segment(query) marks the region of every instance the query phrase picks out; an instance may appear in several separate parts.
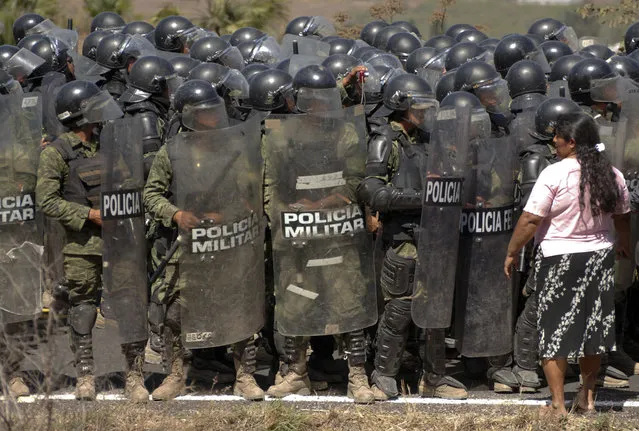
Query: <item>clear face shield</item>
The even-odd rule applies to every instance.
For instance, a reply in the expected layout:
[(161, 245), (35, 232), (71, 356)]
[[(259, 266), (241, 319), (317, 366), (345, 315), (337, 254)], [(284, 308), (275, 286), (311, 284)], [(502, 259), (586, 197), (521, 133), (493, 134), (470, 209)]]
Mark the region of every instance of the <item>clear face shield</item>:
[(553, 40), (558, 40), (568, 45), (575, 52), (579, 50), (579, 40), (577, 35), (575, 31), (572, 27), (564, 26), (554, 33), (550, 35), (549, 39)]
[(245, 77), (241, 73), (240, 71), (234, 69), (230, 69), (225, 77), (214, 86), (218, 89), (218, 94), (220, 93), (219, 89), (222, 88), (224, 93), (220, 95), (226, 100), (230, 100), (238, 106), (242, 104), (242, 101), (249, 97), (249, 84)]
[[(107, 91), (103, 91), (90, 98), (82, 101), (81, 105), (80, 114), (76, 116), (80, 119), (76, 120), (76, 126), (82, 126), (88, 124), (98, 124), (103, 122), (117, 119), (122, 117), (123, 113), (118, 105), (112, 97)], [(69, 112), (64, 112), (58, 115), (58, 119), (62, 121), (73, 117), (73, 114)]]
[(192, 27), (183, 31), (177, 36), (185, 47), (190, 49), (191, 46), (198, 40), (204, 37), (211, 36), (218, 36), (216, 32), (206, 30), (202, 28), (196, 27)]
[(5, 71), (14, 77), (18, 81), (22, 82), (30, 76), (32, 72), (45, 63), (45, 60), (25, 48), (22, 48), (12, 56), (5, 64)]
[(238, 48), (234, 46), (231, 46), (226, 49), (218, 56), (218, 60), (224, 65), (233, 69), (242, 70), (244, 67), (244, 60), (241, 53)]
[(551, 72), (551, 68), (549, 64), (547, 59), (542, 50), (537, 49), (531, 52), (526, 55), (526, 59), (530, 60), (535, 62), (541, 66), (545, 74), (549, 74)]
[(33, 27), (26, 32), (27, 35), (36, 34), (40, 34), (59, 41), (64, 44), (67, 49), (76, 51), (78, 44), (78, 33), (74, 30), (63, 29), (54, 24), (51, 20), (47, 19)]
[(229, 123), (226, 109), (223, 103), (209, 103), (205, 102), (194, 106), (188, 105), (183, 108), (182, 115), (182, 125), (192, 131), (204, 131), (229, 127)]
[(314, 16), (309, 19), (306, 25), (301, 34), (301, 36), (318, 36), (321, 38), (328, 36), (332, 36), (337, 34), (335, 28), (331, 22), (324, 17), (320, 16)]
[(339, 89), (335, 88), (320, 89), (302, 88), (298, 90), (296, 97), (296, 106), (299, 111), (305, 113), (315, 113), (337, 111), (342, 109), (341, 95)]
[(404, 118), (406, 120), (420, 130), (429, 133), (433, 130), (435, 122), (436, 122), (439, 105), (438, 101), (432, 97), (422, 96), (409, 96), (407, 101), (408, 105), (408, 109), (405, 111)]
[(500, 78), (488, 84), (480, 86), (474, 89), (474, 94), (478, 97), (488, 113), (495, 114), (503, 114), (508, 113), (511, 100), (509, 93), (507, 82)]
[(253, 63), (274, 64), (278, 63), (281, 55), (280, 45), (277, 43), (276, 39), (270, 36), (265, 36), (255, 41), (255, 46), (251, 52), (250, 58), (246, 59), (248, 63)]
[(629, 91), (637, 88), (636, 84), (631, 80), (618, 75), (608, 78), (591, 80), (590, 95), (591, 99), (597, 102), (614, 103), (622, 103), (626, 98)]

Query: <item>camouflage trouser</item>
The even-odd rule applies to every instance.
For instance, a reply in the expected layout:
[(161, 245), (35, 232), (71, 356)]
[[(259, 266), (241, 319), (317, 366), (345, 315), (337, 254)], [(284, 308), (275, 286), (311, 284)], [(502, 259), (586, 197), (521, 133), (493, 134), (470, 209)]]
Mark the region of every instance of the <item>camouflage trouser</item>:
[(164, 324), (168, 333), (158, 335), (164, 335), (166, 343), (172, 343), (172, 349), (174, 353), (178, 354), (182, 353), (181, 332), (180, 301), (180, 290), (184, 287), (184, 282), (180, 277), (178, 264), (177, 262), (166, 265), (164, 277), (159, 277), (151, 287), (151, 307), (158, 307), (163, 309)]
[[(361, 316), (368, 281), (362, 271), (357, 247), (345, 246), (338, 251), (342, 262), (336, 265), (312, 266), (306, 264), (312, 260), (303, 249), (298, 252), (303, 256), (297, 256), (292, 253), (282, 252), (275, 258), (276, 300), (276, 325), (281, 330), (284, 326), (293, 327), (297, 331), (310, 333), (338, 334), (343, 332), (338, 325)], [(292, 285), (304, 290), (290, 290)], [(314, 293), (319, 294), (314, 298)]]
[(70, 305), (73, 306), (82, 303), (89, 303), (97, 306), (99, 299), (99, 291), (101, 286), (102, 264), (102, 257), (94, 255), (78, 255), (64, 254), (64, 274), (67, 284)]

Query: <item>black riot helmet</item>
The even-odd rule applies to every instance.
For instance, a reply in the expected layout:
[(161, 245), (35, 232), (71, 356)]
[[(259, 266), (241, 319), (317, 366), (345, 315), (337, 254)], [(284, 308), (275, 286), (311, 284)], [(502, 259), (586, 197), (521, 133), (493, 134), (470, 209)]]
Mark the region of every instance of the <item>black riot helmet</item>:
[(485, 84), (491, 83), (502, 77), (500, 75), (493, 66), (485, 62), (474, 60), (460, 66), (455, 75), (454, 87), (454, 91), (466, 91), (473, 92), (474, 89)]
[(155, 28), (152, 24), (144, 21), (135, 21), (125, 25), (123, 29), (122, 28), (122, 33), (126, 34), (135, 35), (135, 34), (140, 35), (147, 35), (153, 32)]
[(569, 73), (573, 66), (585, 58), (578, 54), (572, 54), (570, 55), (564, 56), (555, 61), (551, 69), (548, 79), (549, 82), (553, 82), (561, 80), (566, 80)]
[(222, 65), (215, 63), (201, 63), (193, 68), (190, 72), (188, 76), (188, 80), (195, 79), (209, 81), (207, 82), (211, 83), (217, 82), (225, 76), (228, 71), (228, 68)]
[(457, 91), (449, 93), (440, 103), (440, 107), (470, 108), (472, 112), (472, 110), (484, 110), (483, 106), (480, 101), (476, 96), (471, 93), (464, 91)]
[(550, 73), (550, 68), (544, 54), (538, 50), (533, 41), (529, 38), (523, 35), (513, 34), (503, 38), (501, 42), (496, 46), (494, 54), (494, 61), (495, 67), (501, 74), (504, 78), (508, 70), (513, 64), (520, 60), (527, 59), (537, 61), (543, 68), (546, 73)]
[(452, 70), (457, 68), (469, 61), (479, 59), (486, 53), (485, 49), (474, 43), (470, 42), (461, 42), (463, 43), (458, 43), (449, 49), (445, 56), (444, 64), (446, 70)]
[(590, 54), (596, 58), (606, 60), (613, 56), (614, 56), (614, 52), (606, 46), (601, 44), (592, 44), (581, 49), (579, 53), (585, 53)]
[(302, 68), (296, 73), (293, 79), (292, 86), (295, 92), (295, 102), (297, 110), (304, 113), (313, 112), (339, 111), (342, 107), (341, 95), (337, 85), (336, 80), (332, 73), (328, 68), (318, 65), (310, 65)]
[(436, 99), (441, 102), (445, 97), (454, 91), (454, 87), (456, 70), (452, 70), (454, 71), (449, 71), (442, 75), (437, 82), (435, 90)]
[(374, 43), (371, 45), (381, 50), (385, 50), (389, 40), (394, 35), (399, 33), (403, 33), (406, 31), (402, 27), (390, 25), (379, 30), (375, 37)]
[(209, 82), (201, 80), (191, 80), (182, 84), (177, 90), (174, 97), (173, 104), (176, 111), (180, 116), (182, 126), (191, 131), (202, 131), (229, 127), (228, 117), (224, 101), (218, 94), (215, 89)]
[(128, 88), (122, 95), (119, 100), (126, 103), (136, 103), (148, 99), (152, 96), (162, 96), (168, 101), (175, 92), (180, 83), (174, 68), (169, 61), (163, 58), (155, 56), (147, 56), (141, 58), (134, 63), (128, 75)]
[(338, 54), (352, 54), (357, 47), (355, 41), (351, 39), (342, 38), (338, 37), (334, 37), (328, 42), (330, 46), (329, 55)]
[(311, 17), (307, 16), (300, 16), (290, 20), (285, 29), (285, 34), (291, 34), (295, 35), (302, 36), (305, 29)]
[(285, 112), (289, 110), (288, 105), (288, 99), (292, 86), (293, 78), (286, 72), (275, 69), (270, 69), (258, 73), (250, 80), (249, 91), (249, 105), (253, 108), (262, 111), (272, 111)]
[(266, 70), (271, 70), (271, 67), (265, 64), (259, 63), (254, 63), (247, 66), (241, 71), (243, 75), (250, 84), (251, 80), (259, 73)]
[(18, 52), (20, 48), (17, 47), (12, 45), (1, 45), (0, 48), (0, 69), (4, 69), (5, 67), (6, 62)]
[(187, 78), (191, 70), (202, 63), (197, 60), (190, 57), (184, 56), (177, 56), (170, 59), (169, 60), (175, 71), (178, 76), (185, 79)]
[(93, 32), (97, 30), (103, 30), (116, 29), (123, 28), (126, 24), (125, 20), (118, 14), (113, 12), (101, 12), (93, 18), (90, 27), (90, 31)]
[(38, 14), (34, 13), (28, 13), (21, 16), (14, 21), (12, 29), (15, 42), (18, 43), (27, 36), (27, 31), (31, 29), (37, 25), (45, 20), (45, 18)]
[(521, 60), (514, 64), (509, 70), (505, 78), (508, 84), (509, 92), (512, 99), (525, 94), (532, 93), (546, 94), (547, 88), (547, 83), (545, 74), (540, 65), (533, 61), (529, 60)]
[(31, 51), (33, 53), (45, 60), (45, 63), (36, 69), (32, 74), (33, 77), (41, 77), (50, 72), (62, 72), (66, 70), (69, 58), (67, 52), (67, 47), (58, 41), (45, 37), (32, 46)]
[(563, 23), (555, 19), (551, 18), (542, 18), (534, 22), (529, 28), (527, 33), (542, 36), (545, 40), (553, 39), (552, 36), (562, 29), (565, 25)]
[(104, 30), (98, 30), (91, 33), (84, 39), (82, 47), (82, 54), (83, 56), (95, 61), (97, 53), (97, 48), (100, 42), (106, 37), (112, 34), (111, 32)]
[(639, 62), (636, 60), (628, 56), (614, 56), (606, 60), (618, 74), (622, 76), (630, 79), (636, 82), (639, 82)]
[(565, 98), (550, 98), (541, 103), (537, 108), (535, 115), (535, 129), (530, 131), (531, 136), (542, 141), (551, 141), (554, 136), (554, 131), (558, 117), (567, 113), (577, 113), (582, 112), (580, 107), (575, 103), (569, 99)]
[(389, 24), (384, 21), (380, 20), (376, 20), (368, 23), (363, 28), (360, 33), (360, 39), (367, 43), (367, 44), (372, 46), (375, 40), (377, 33), (383, 28), (388, 26)]
[(228, 41), (232, 46), (237, 46), (244, 42), (249, 42), (254, 41), (266, 35), (264, 32), (255, 28), (251, 27), (243, 27), (233, 32)]
[(420, 107), (419, 109), (437, 106), (437, 102), (430, 86), (424, 79), (418, 76), (410, 74), (403, 74), (392, 77), (385, 85), (383, 93), (383, 109), (381, 108), (376, 112), (376, 116), (386, 116), (390, 115), (394, 112), (405, 112), (414, 107)]
[(437, 49), (430, 47), (424, 47), (417, 49), (411, 53), (406, 61), (405, 69), (409, 73), (417, 74), (418, 70), (425, 66), (429, 61), (435, 57), (438, 53)]
[(97, 124), (122, 117), (123, 113), (111, 95), (106, 91), (101, 91), (94, 83), (80, 80), (76, 80), (65, 84), (60, 89), (55, 100), (55, 110), (58, 120), (66, 127), (73, 128), (80, 127), (91, 124)]
[(445, 35), (436, 35), (426, 41), (423, 45), (425, 47), (431, 47), (436, 49), (441, 52), (451, 47), (457, 43), (453, 37)]
[(16, 45), (20, 48), (24, 48), (29, 50), (39, 41), (47, 37), (41, 34), (30, 34), (21, 39)]
[(627, 55), (631, 53), (636, 50), (639, 45), (639, 22), (636, 22), (628, 27), (625, 33), (624, 38), (624, 43), (625, 51)]
[(335, 54), (328, 57), (322, 62), (322, 66), (328, 68), (336, 79), (341, 79), (346, 75), (356, 66), (363, 64), (361, 61), (353, 56), (345, 54)]
[(243, 59), (245, 64), (249, 64), (260, 63), (269, 65), (278, 63), (280, 60), (280, 46), (273, 37), (266, 35), (253, 41), (242, 42), (236, 47), (239, 51)]
[(555, 61), (562, 57), (573, 54), (573, 50), (566, 44), (562, 42), (555, 40), (550, 40), (542, 42), (539, 46), (544, 54), (551, 68)]
[(421, 33), (415, 24), (411, 23), (407, 21), (395, 21), (390, 25), (402, 27), (405, 31), (406, 31), (413, 34), (419, 38), (421, 38)]
[(386, 51), (398, 57), (404, 66), (410, 54), (421, 47), (421, 43), (419, 39), (411, 33), (404, 32), (402, 33), (397, 33), (390, 38), (385, 48)]
[(482, 32), (476, 29), (471, 29), (473, 30), (468, 30), (463, 32), (459, 34), (455, 37), (456, 42), (470, 42), (478, 44), (484, 40), (488, 39), (488, 36)]
[(164, 18), (158, 23), (154, 32), (154, 37), (155, 45), (158, 50), (172, 52), (184, 52), (186, 41), (183, 35), (189, 30), (195, 27), (193, 23), (185, 17), (179, 16), (171, 16)]
[(132, 35), (120, 33), (113, 33), (103, 38), (99, 43), (96, 52), (96, 64), (90, 73), (104, 74), (112, 70), (124, 69), (141, 57), (154, 54), (155, 50), (150, 41), (139, 35)]
[(595, 103), (592, 99), (590, 93), (593, 80), (613, 78), (617, 75), (611, 66), (602, 59), (594, 58), (586, 58), (574, 65), (567, 77), (568, 85), (572, 100), (580, 104), (590, 106)]
[(445, 35), (455, 38), (460, 34), (466, 31), (473, 30), (475, 30), (475, 27), (469, 24), (465, 24), (461, 23), (463, 24), (455, 24), (450, 27), (446, 30)]
[(240, 52), (236, 47), (232, 47), (229, 43), (216, 36), (205, 36), (195, 41), (190, 48), (190, 56), (202, 62), (214, 62), (236, 69), (241, 70), (244, 65), (244, 60)]

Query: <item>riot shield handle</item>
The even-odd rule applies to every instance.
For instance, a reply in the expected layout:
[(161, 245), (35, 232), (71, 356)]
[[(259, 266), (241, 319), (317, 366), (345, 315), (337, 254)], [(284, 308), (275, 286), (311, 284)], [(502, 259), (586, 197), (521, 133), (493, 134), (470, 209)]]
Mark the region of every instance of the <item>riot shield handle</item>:
[(299, 53), (299, 47), (297, 39), (292, 42), (293, 49), (293, 53), (294, 55), (298, 55)]
[(68, 18), (67, 21), (67, 29), (69, 30), (73, 30), (73, 18)]

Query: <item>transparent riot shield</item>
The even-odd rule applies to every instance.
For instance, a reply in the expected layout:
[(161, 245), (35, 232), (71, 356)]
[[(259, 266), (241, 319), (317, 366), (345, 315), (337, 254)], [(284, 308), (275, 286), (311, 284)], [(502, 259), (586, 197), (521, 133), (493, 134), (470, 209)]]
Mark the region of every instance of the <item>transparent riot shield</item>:
[(142, 193), (144, 185), (142, 134), (142, 126), (137, 118), (130, 117), (111, 121), (106, 124), (100, 133), (100, 150), (103, 155), (104, 164), (102, 175), (100, 208), (102, 220), (103, 256), (103, 278), (104, 286), (103, 299), (113, 314), (105, 317), (115, 319), (119, 332), (121, 344), (145, 340), (148, 334), (146, 313), (147, 297), (146, 246), (144, 208)]
[(517, 155), (524, 150), (535, 143), (538, 140), (529, 133), (535, 130), (535, 119), (536, 109), (532, 110), (529, 110), (518, 113), (515, 119), (511, 123), (509, 127), (511, 132), (514, 146)]
[(450, 326), (454, 300), (455, 276), (459, 239), (459, 225), (462, 209), (462, 191), (467, 169), (466, 165), (470, 122), (470, 108), (442, 108), (438, 113), (434, 128), (430, 135), (425, 188), (422, 202), (423, 206), (418, 241), (418, 255), (415, 273), (415, 287), (412, 304), (412, 316), (416, 325), (423, 328), (446, 328)]
[(57, 72), (50, 72), (43, 77), (40, 91), (42, 95), (43, 129), (45, 134), (48, 135), (51, 141), (66, 131), (65, 127), (60, 122), (57, 117), (55, 109), (55, 99), (61, 87), (68, 82), (64, 74)]
[(605, 145), (605, 150), (612, 164), (619, 169), (623, 169), (623, 163), (626, 141), (626, 131), (628, 126), (629, 118), (625, 116), (621, 116), (618, 121), (613, 122), (602, 117), (598, 117), (596, 121), (599, 127), (600, 138)]
[(279, 333), (289, 336), (306, 336), (336, 334), (362, 329), (375, 323), (377, 319), (376, 291), (373, 281), (373, 255), (365, 226), (363, 209), (356, 203), (355, 190), (364, 177), (366, 152), (365, 125), (362, 106), (314, 115), (290, 115), (268, 120), (264, 151), (267, 163), (265, 168), (267, 213), (271, 224), (276, 297), (275, 320)]
[(167, 147), (172, 166), (176, 203), (181, 210), (190, 212), (200, 220), (200, 224), (179, 236), (183, 242), (179, 263), (182, 338), (185, 348), (203, 348), (227, 345), (246, 339), (261, 329), (264, 323), (265, 303), (264, 259), (264, 230), (262, 192), (261, 126), (259, 117), (255, 116), (237, 125), (208, 131), (180, 133), (174, 137)]
[(458, 262), (457, 266), (455, 332), (459, 352), (465, 357), (484, 357), (506, 354), (512, 351), (512, 335), (515, 316), (513, 308), (513, 286), (503, 273), (503, 260), (517, 217), (517, 204), (515, 198), (515, 148), (510, 136), (474, 139), (469, 148), (470, 171), (463, 192), (464, 207), (461, 218)]
[(41, 311), (42, 234), (39, 215), (36, 211), (35, 198), (36, 175), (40, 150), (42, 101), (38, 94), (0, 96), (0, 121), (2, 133), (0, 137), (0, 314), (0, 325), (30, 320)]
[[(290, 58), (292, 55), (297, 54), (311, 56), (328, 57), (330, 50), (330, 45), (317, 39), (309, 38), (290, 34), (286, 34), (282, 39), (280, 46), (280, 59), (283, 60)], [(295, 45), (297, 48), (297, 52), (295, 52)]]

